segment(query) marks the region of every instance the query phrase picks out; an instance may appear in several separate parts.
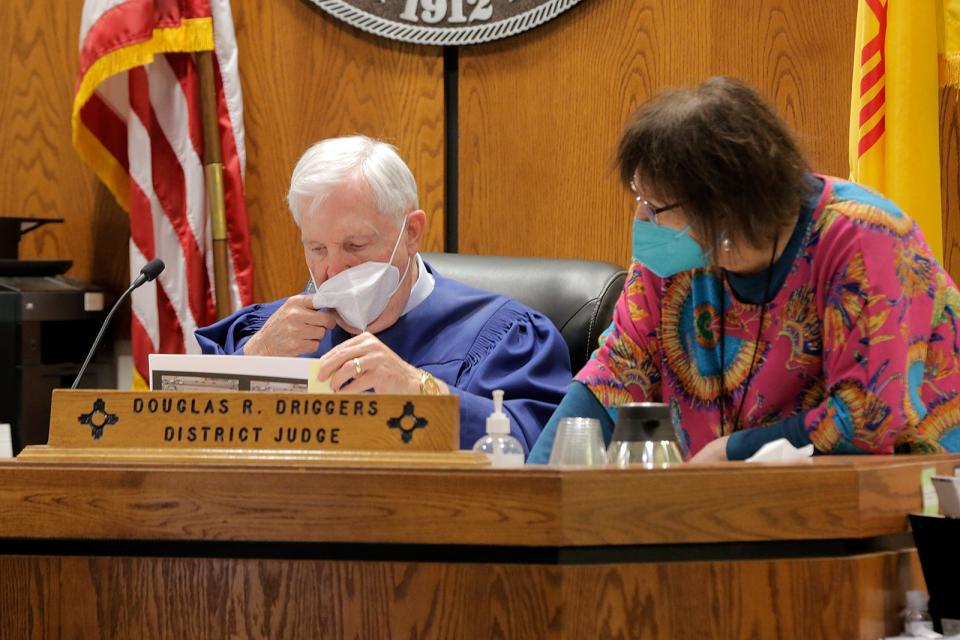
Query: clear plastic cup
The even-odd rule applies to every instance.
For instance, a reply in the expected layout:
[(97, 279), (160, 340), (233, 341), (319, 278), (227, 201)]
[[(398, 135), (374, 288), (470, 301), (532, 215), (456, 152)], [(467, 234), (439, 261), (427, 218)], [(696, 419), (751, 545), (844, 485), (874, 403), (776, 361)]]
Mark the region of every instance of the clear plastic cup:
[(587, 465), (602, 465), (607, 463), (607, 454), (604, 444), (599, 421), (591, 418), (568, 417), (563, 419), (559, 422), (549, 461), (550, 465), (574, 466)]

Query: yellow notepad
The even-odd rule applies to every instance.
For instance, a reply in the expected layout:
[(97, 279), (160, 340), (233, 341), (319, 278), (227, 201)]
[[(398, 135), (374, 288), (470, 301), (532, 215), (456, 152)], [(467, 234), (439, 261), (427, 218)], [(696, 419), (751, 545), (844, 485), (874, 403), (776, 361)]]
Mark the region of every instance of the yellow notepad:
[(311, 361), (309, 365), (308, 388), (308, 393), (332, 394), (333, 392), (329, 379), (321, 381), (317, 379), (320, 361), (317, 359)]

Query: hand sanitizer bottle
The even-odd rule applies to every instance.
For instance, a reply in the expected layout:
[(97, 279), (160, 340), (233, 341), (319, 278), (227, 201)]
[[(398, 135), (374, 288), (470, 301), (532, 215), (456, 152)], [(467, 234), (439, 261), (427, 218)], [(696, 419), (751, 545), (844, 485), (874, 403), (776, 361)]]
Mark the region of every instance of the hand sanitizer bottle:
[(494, 410), (486, 420), (486, 435), (478, 440), (474, 446), (473, 451), (485, 453), (488, 457), (492, 466), (497, 468), (514, 467), (522, 467), (524, 463), (524, 456), (523, 449), (519, 441), (510, 434), (510, 424), (509, 417), (503, 410), (503, 390), (493, 390)]

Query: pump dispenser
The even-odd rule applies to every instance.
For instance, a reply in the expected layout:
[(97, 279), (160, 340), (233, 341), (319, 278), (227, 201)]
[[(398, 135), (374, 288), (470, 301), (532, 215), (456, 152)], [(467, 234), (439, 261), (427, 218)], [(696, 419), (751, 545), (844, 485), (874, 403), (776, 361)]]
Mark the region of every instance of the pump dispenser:
[(524, 463), (524, 456), (523, 449), (519, 441), (510, 434), (510, 422), (509, 417), (503, 410), (503, 390), (493, 390), (494, 411), (486, 419), (486, 435), (477, 441), (472, 450), (485, 453), (488, 457), (493, 467), (521, 467)]

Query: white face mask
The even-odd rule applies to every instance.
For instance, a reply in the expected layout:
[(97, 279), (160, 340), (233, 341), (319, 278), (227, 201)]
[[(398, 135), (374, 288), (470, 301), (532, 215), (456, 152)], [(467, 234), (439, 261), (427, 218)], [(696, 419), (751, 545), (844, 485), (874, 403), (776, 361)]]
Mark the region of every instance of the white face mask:
[(388, 262), (366, 262), (343, 271), (328, 279), (318, 287), (314, 284), (316, 291), (313, 297), (313, 305), (315, 309), (329, 308), (335, 309), (343, 320), (351, 326), (363, 331), (380, 316), (392, 296), (398, 289), (409, 268), (410, 262), (409, 257), (402, 276), (392, 262), (407, 226), (403, 224), (401, 230)]

